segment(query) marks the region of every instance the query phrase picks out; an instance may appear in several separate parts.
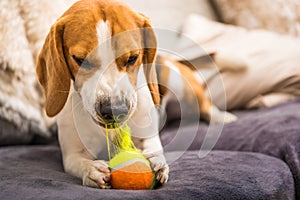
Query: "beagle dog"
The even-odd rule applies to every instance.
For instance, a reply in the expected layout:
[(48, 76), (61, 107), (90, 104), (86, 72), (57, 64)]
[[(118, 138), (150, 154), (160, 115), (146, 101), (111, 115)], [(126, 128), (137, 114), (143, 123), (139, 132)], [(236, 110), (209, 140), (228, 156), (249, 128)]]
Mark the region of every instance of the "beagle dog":
[[(200, 113), (213, 122), (230, 122), (236, 119), (233, 115), (218, 110), (204, 95), (203, 89), (193, 75), (193, 71), (184, 65), (163, 57), (159, 58), (159, 64), (155, 65), (157, 44), (155, 35), (148, 18), (131, 10), (131, 9), (117, 1), (107, 0), (81, 0), (72, 5), (56, 22), (52, 27), (46, 39), (37, 61), (37, 70), (38, 79), (44, 91), (45, 97), (45, 107), (47, 115), (51, 117), (57, 115), (58, 132), (63, 159), (64, 168), (66, 172), (81, 178), (84, 185), (106, 189), (110, 188), (110, 173), (105, 156), (99, 157), (106, 148), (105, 134), (107, 130), (109, 137), (112, 141), (115, 133), (114, 129), (106, 129), (104, 125), (112, 123), (128, 124), (132, 132), (132, 137), (135, 144), (149, 160), (158, 180), (162, 184), (166, 183), (168, 179), (169, 168), (165, 158), (159, 136), (159, 113), (156, 106), (167, 103), (164, 99), (168, 94), (170, 90), (184, 90), (182, 98), (189, 98), (187, 93), (194, 93), (197, 100)], [(172, 70), (177, 71), (186, 81), (181, 81), (182, 87), (177, 87), (179, 83), (172, 79)], [(157, 84), (160, 79), (160, 86)]]

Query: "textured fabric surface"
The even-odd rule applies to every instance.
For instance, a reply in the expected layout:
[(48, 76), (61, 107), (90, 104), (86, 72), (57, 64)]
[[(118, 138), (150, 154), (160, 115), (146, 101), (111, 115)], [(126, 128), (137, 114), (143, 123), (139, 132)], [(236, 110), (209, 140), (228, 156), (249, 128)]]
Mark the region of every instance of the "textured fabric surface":
[[(198, 125), (192, 125), (178, 129), (179, 121), (175, 120), (174, 116), (180, 116), (177, 107), (169, 108), (173, 120), (172, 129), (166, 130), (162, 133), (162, 140), (168, 151), (181, 150), (200, 150), (202, 144), (206, 136), (217, 134), (221, 129), (221, 134), (214, 148), (216, 150), (242, 151), (255, 152), (275, 157), (282, 160), (289, 166), (294, 178), (297, 197), (300, 198), (300, 114), (300, 99), (299, 99), (270, 108), (248, 111), (238, 111), (234, 113), (240, 118), (236, 122), (226, 125), (222, 129), (218, 126), (214, 126), (208, 127), (206, 123), (201, 123)], [(187, 146), (182, 142), (185, 141), (190, 142), (191, 145)]]
[[(54, 120), (49, 120), (45, 115), (43, 107), (43, 97), (36, 79), (35, 66), (35, 60), (47, 34), (52, 24), (57, 18), (67, 7), (64, 1), (58, 0), (51, 1), (47, 0), (0, 0), (0, 9), (0, 36), (1, 40), (0, 45), (0, 145), (23, 144), (31, 142), (35, 135), (46, 137), (51, 137), (51, 132), (47, 130), (52, 124)], [(65, 0), (70, 3), (75, 0)]]
[[(188, 151), (175, 161), (170, 164), (170, 181), (164, 186), (155, 190), (133, 191), (111, 190), (102, 190), (81, 186), (80, 180), (63, 172), (60, 153), (58, 146), (54, 145), (45, 146), (5, 147), (0, 148), (0, 193), (1, 199), (113, 199), (216, 199), (214, 200), (234, 199), (254, 200), (261, 199), (294, 199), (294, 186), (292, 176), (286, 164), (278, 159), (254, 153), (226, 152), (219, 151), (211, 152), (207, 157), (200, 159), (197, 151)], [(181, 152), (170, 152), (166, 154), (167, 158), (171, 159), (177, 156)]]

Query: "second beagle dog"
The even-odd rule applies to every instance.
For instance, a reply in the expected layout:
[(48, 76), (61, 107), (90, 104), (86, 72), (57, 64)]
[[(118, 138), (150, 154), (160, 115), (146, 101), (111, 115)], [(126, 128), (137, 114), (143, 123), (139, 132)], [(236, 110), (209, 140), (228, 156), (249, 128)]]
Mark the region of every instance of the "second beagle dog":
[[(107, 163), (104, 158), (97, 157), (105, 147), (103, 136), (105, 124), (112, 123), (127, 124), (131, 127), (133, 139), (137, 147), (148, 157), (152, 167), (156, 174), (157, 179), (163, 184), (168, 180), (169, 167), (163, 154), (163, 149), (159, 137), (159, 114), (155, 107), (161, 104), (161, 94), (167, 96), (169, 90), (181, 90), (182, 98), (189, 99), (189, 93), (194, 95), (198, 102), (197, 106), (206, 119), (216, 122), (230, 122), (236, 120), (235, 116), (228, 113), (219, 111), (210, 101), (205, 98), (202, 87), (195, 78), (192, 71), (184, 65), (164, 58), (160, 59), (158, 74), (155, 67), (156, 49), (156, 37), (148, 19), (144, 16), (133, 11), (126, 6), (117, 1), (99, 0), (82, 0), (77, 2), (64, 13), (51, 28), (39, 56), (36, 69), (39, 81), (44, 89), (46, 101), (45, 106), (48, 116), (58, 115), (57, 119), (59, 135), (59, 140), (62, 152), (65, 171), (82, 179), (84, 185), (106, 189), (110, 187), (110, 173)], [(185, 79), (180, 83), (175, 84), (172, 78), (172, 70), (177, 71)], [(114, 137), (114, 129), (109, 129), (110, 138)], [(157, 86), (159, 78), (161, 87)], [(162, 95), (162, 103), (166, 104)]]

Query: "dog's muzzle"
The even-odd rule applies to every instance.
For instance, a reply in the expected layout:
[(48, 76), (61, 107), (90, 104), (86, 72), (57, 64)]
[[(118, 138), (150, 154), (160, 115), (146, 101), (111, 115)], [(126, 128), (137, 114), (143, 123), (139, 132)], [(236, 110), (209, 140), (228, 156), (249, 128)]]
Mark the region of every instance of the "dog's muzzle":
[(129, 114), (130, 108), (130, 104), (128, 100), (119, 100), (115, 102), (111, 103), (113, 102), (109, 99), (108, 99), (104, 101), (98, 101), (95, 106), (95, 110), (98, 116), (96, 117), (100, 118), (101, 123), (108, 124), (108, 125), (111, 124), (120, 123), (124, 122), (127, 118)]

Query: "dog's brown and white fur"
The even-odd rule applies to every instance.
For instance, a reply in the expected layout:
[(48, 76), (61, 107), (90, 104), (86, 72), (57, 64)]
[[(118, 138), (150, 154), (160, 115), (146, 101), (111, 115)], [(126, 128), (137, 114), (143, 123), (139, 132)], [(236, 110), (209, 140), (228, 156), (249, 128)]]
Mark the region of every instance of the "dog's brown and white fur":
[[(150, 160), (152, 167), (157, 174), (157, 178), (163, 185), (168, 179), (169, 168), (163, 154), (163, 150), (158, 133), (159, 115), (155, 108), (161, 103), (166, 104), (165, 95), (169, 98), (168, 89), (181, 90), (182, 98), (186, 98), (188, 93), (194, 93), (199, 103), (199, 111), (208, 119), (215, 123), (235, 121), (235, 116), (225, 112), (221, 112), (205, 98), (202, 87), (193, 76), (193, 71), (183, 65), (165, 58), (160, 59), (162, 69), (157, 73), (155, 68), (156, 48), (156, 38), (149, 21), (145, 16), (134, 12), (126, 6), (116, 1), (96, 0), (83, 0), (76, 3), (61, 16), (51, 28), (38, 59), (37, 66), (38, 78), (44, 90), (46, 99), (46, 112), (50, 117), (59, 114), (57, 118), (59, 133), (59, 140), (63, 156), (64, 167), (67, 172), (81, 178), (84, 185), (106, 189), (110, 187), (110, 174), (106, 160), (97, 160), (96, 155), (106, 147), (95, 142), (99, 132), (103, 132), (104, 124), (112, 118), (106, 114), (116, 112), (125, 116), (121, 121), (126, 121), (131, 128), (134, 142)], [(171, 68), (182, 75), (186, 80), (179, 83), (180, 87), (173, 87)], [(157, 82), (157, 77), (164, 83), (162, 101), (160, 92)], [(78, 122), (85, 127), (84, 134), (79, 133)], [(113, 138), (114, 130), (110, 128), (109, 132), (110, 138)], [(187, 79), (190, 88), (185, 87)]]

